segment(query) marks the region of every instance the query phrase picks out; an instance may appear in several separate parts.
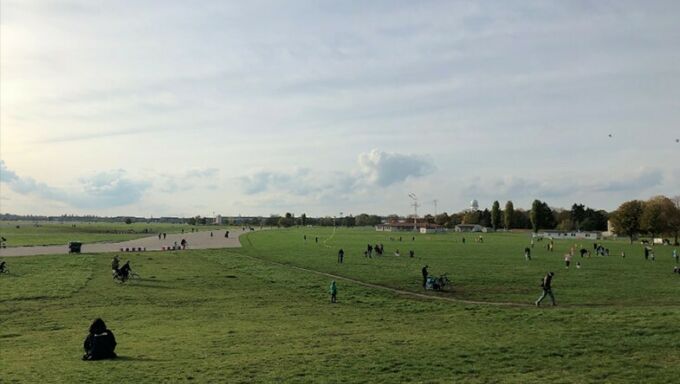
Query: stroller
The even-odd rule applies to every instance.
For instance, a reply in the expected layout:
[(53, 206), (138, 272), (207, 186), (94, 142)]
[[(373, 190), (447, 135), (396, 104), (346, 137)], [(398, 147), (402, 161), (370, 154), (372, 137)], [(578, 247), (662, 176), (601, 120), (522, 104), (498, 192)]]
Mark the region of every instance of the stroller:
[(426, 282), (426, 290), (432, 290), (439, 291), (443, 290), (446, 286), (451, 284), (450, 280), (447, 276), (447, 274), (444, 274), (438, 277), (432, 276), (428, 276)]

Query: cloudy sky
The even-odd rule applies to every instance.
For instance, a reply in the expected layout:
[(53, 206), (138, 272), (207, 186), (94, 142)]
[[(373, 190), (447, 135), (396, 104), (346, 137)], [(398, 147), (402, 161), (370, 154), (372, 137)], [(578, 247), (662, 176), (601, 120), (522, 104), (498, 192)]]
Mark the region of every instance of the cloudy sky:
[(410, 213), (408, 192), (419, 195), (424, 213), (434, 211), (432, 200), (438, 199), (438, 211), (459, 211), (476, 198), (484, 208), (497, 199), (525, 207), (536, 197), (558, 208), (581, 202), (597, 208), (614, 209), (622, 200), (680, 193), (680, 87), (680, 1), (487, 1), (483, 2), (427, 1), (190, 1), (1, 0), (0, 5), (0, 213), (135, 215), (265, 215), (289, 211), (313, 215)]

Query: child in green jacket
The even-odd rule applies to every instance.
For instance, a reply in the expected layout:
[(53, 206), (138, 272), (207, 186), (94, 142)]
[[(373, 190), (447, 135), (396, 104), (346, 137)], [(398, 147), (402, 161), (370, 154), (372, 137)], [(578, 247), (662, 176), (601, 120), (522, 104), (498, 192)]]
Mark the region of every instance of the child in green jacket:
[(333, 280), (330, 285), (331, 303), (336, 303), (337, 301), (337, 286), (335, 281)]

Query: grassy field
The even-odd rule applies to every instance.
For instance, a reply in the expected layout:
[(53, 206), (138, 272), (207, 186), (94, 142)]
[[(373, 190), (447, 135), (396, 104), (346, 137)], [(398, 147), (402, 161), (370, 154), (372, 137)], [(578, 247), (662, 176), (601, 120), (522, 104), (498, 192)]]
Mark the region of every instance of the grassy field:
[[(371, 231), (306, 228), (252, 233), (242, 238), (243, 249), (127, 254), (142, 279), (122, 285), (111, 282), (109, 255), (19, 257), (9, 259), (11, 274), (0, 276), (0, 382), (195, 382), (392, 383), (409, 382), (530, 383), (675, 382), (680, 372), (680, 308), (675, 300), (680, 277), (672, 274), (671, 247), (658, 247), (655, 262), (644, 262), (638, 246), (615, 241), (606, 244), (615, 254), (627, 249), (627, 257), (594, 257), (583, 260), (582, 270), (564, 269), (560, 256), (570, 244), (559, 242), (553, 255), (536, 245), (532, 262), (524, 262), (522, 251), (529, 239), (524, 235), (503, 234), (485, 235), (485, 243), (461, 242), (460, 235), (418, 235), (415, 240), (389, 241), (389, 235)], [(339, 304), (329, 304), (327, 290), (331, 277), (290, 267), (298, 266), (421, 294), (420, 267), (426, 262), (432, 273), (450, 272), (455, 284), (453, 291), (437, 294), (448, 298), (512, 303), (516, 305), (473, 304), (421, 298), (338, 279)], [(117, 361), (80, 362), (82, 341), (91, 320), (101, 315), (118, 338)], [(546, 270), (555, 270), (554, 290), (560, 306), (537, 308), (530, 305), (540, 292), (538, 281)], [(361, 251), (367, 242), (384, 242), (388, 257), (366, 260)], [(336, 253), (340, 246), (347, 252), (344, 265), (337, 265)], [(414, 248), (417, 258), (392, 256), (397, 246), (403, 255)]]
[[(70, 241), (81, 241), (86, 243), (101, 242), (119, 242), (153, 235), (159, 233), (177, 233), (183, 230), (191, 231), (192, 226), (176, 224), (136, 223), (129, 224), (121, 223), (56, 223), (32, 222), (0, 221), (0, 235), (6, 238), (8, 247), (21, 246), (62, 245), (66, 244)], [(196, 228), (202, 230), (221, 229), (225, 226), (201, 226)]]

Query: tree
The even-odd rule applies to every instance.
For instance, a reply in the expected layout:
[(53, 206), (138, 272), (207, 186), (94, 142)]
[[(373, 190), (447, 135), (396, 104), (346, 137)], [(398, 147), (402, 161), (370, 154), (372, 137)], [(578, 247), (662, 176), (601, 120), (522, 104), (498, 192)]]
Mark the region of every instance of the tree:
[(540, 224), (541, 218), (541, 214), (542, 202), (537, 199), (533, 201), (532, 206), (530, 213), (530, 218), (533, 232), (537, 232)]
[(132, 219), (129, 217), (128, 216), (125, 220), (125, 223), (128, 224), (132, 224)]
[(484, 227), (490, 227), (491, 225), (491, 212), (487, 209), (485, 209), (479, 213), (479, 224)]
[(512, 228), (514, 212), (514, 206), (512, 202), (513, 201), (508, 201), (505, 206), (504, 215), (504, 225), (506, 230), (508, 230)]
[(653, 237), (666, 231), (668, 226), (663, 214), (663, 210), (661, 202), (657, 199), (651, 199), (644, 204), (642, 213), (640, 217), (640, 229), (648, 233)]
[(680, 225), (680, 213), (674, 201), (664, 196), (656, 196), (647, 201), (644, 205), (643, 212), (640, 219), (640, 223), (641, 229), (650, 233), (653, 237), (658, 234), (670, 234), (675, 235), (677, 241), (677, 235)]
[(643, 211), (644, 203), (638, 200), (633, 200), (622, 203), (619, 207), (611, 216), (611, 220), (614, 227), (614, 232), (620, 235), (628, 236), (632, 245), (634, 236), (640, 232), (640, 219)]
[(463, 215), (462, 220), (463, 224), (479, 224), (480, 222), (480, 212), (471, 210), (470, 211), (466, 211)]
[(284, 217), (281, 217), (278, 221), (277, 225), (284, 227), (290, 227), (294, 225), (295, 223), (294, 217), (291, 213), (287, 212)]
[(279, 215), (271, 214), (270, 217), (264, 220), (264, 225), (272, 227), (274, 226), (278, 226), (279, 224), (280, 217)]
[(571, 211), (565, 210), (554, 210), (555, 221), (557, 224), (557, 229), (565, 231), (569, 231), (575, 229), (574, 223), (572, 219)]
[(435, 222), (436, 224), (444, 226), (447, 225), (450, 220), (449, 216), (446, 212), (442, 212), (444, 213), (438, 214), (435, 218)]
[(460, 214), (454, 213), (449, 216), (449, 221), (447, 224), (447, 228), (453, 228), (457, 225), (462, 223), (462, 215)]
[(362, 213), (357, 216), (356, 215), (355, 222), (356, 226), (366, 226), (370, 225), (369, 223), (370, 217), (369, 215), (365, 213)]
[(307, 218), (305, 213), (302, 213), (300, 217), (300, 222), (302, 226), (306, 226), (307, 224)]
[(521, 229), (531, 229), (531, 223), (529, 215), (529, 212), (522, 209), (518, 209), (514, 211), (513, 215), (512, 228)]
[(536, 232), (540, 229), (549, 229), (555, 227), (555, 217), (550, 207), (546, 203), (536, 199), (532, 204), (532, 208), (530, 212), (530, 218), (533, 231)]
[(500, 227), (501, 223), (501, 216), (500, 205), (498, 201), (494, 201), (491, 212), (491, 223), (494, 230), (495, 231), (496, 230)]
[(670, 226), (670, 230), (674, 237), (674, 244), (678, 246), (678, 236), (680, 232), (680, 195), (670, 198), (675, 208), (671, 215)]
[(581, 224), (581, 230), (588, 231), (607, 231), (607, 223), (609, 215), (606, 211), (602, 210), (596, 211), (588, 207), (585, 212), (585, 218)]
[(581, 230), (581, 224), (586, 218), (586, 214), (585, 205), (581, 204), (573, 204), (570, 213), (571, 219), (577, 230)]

